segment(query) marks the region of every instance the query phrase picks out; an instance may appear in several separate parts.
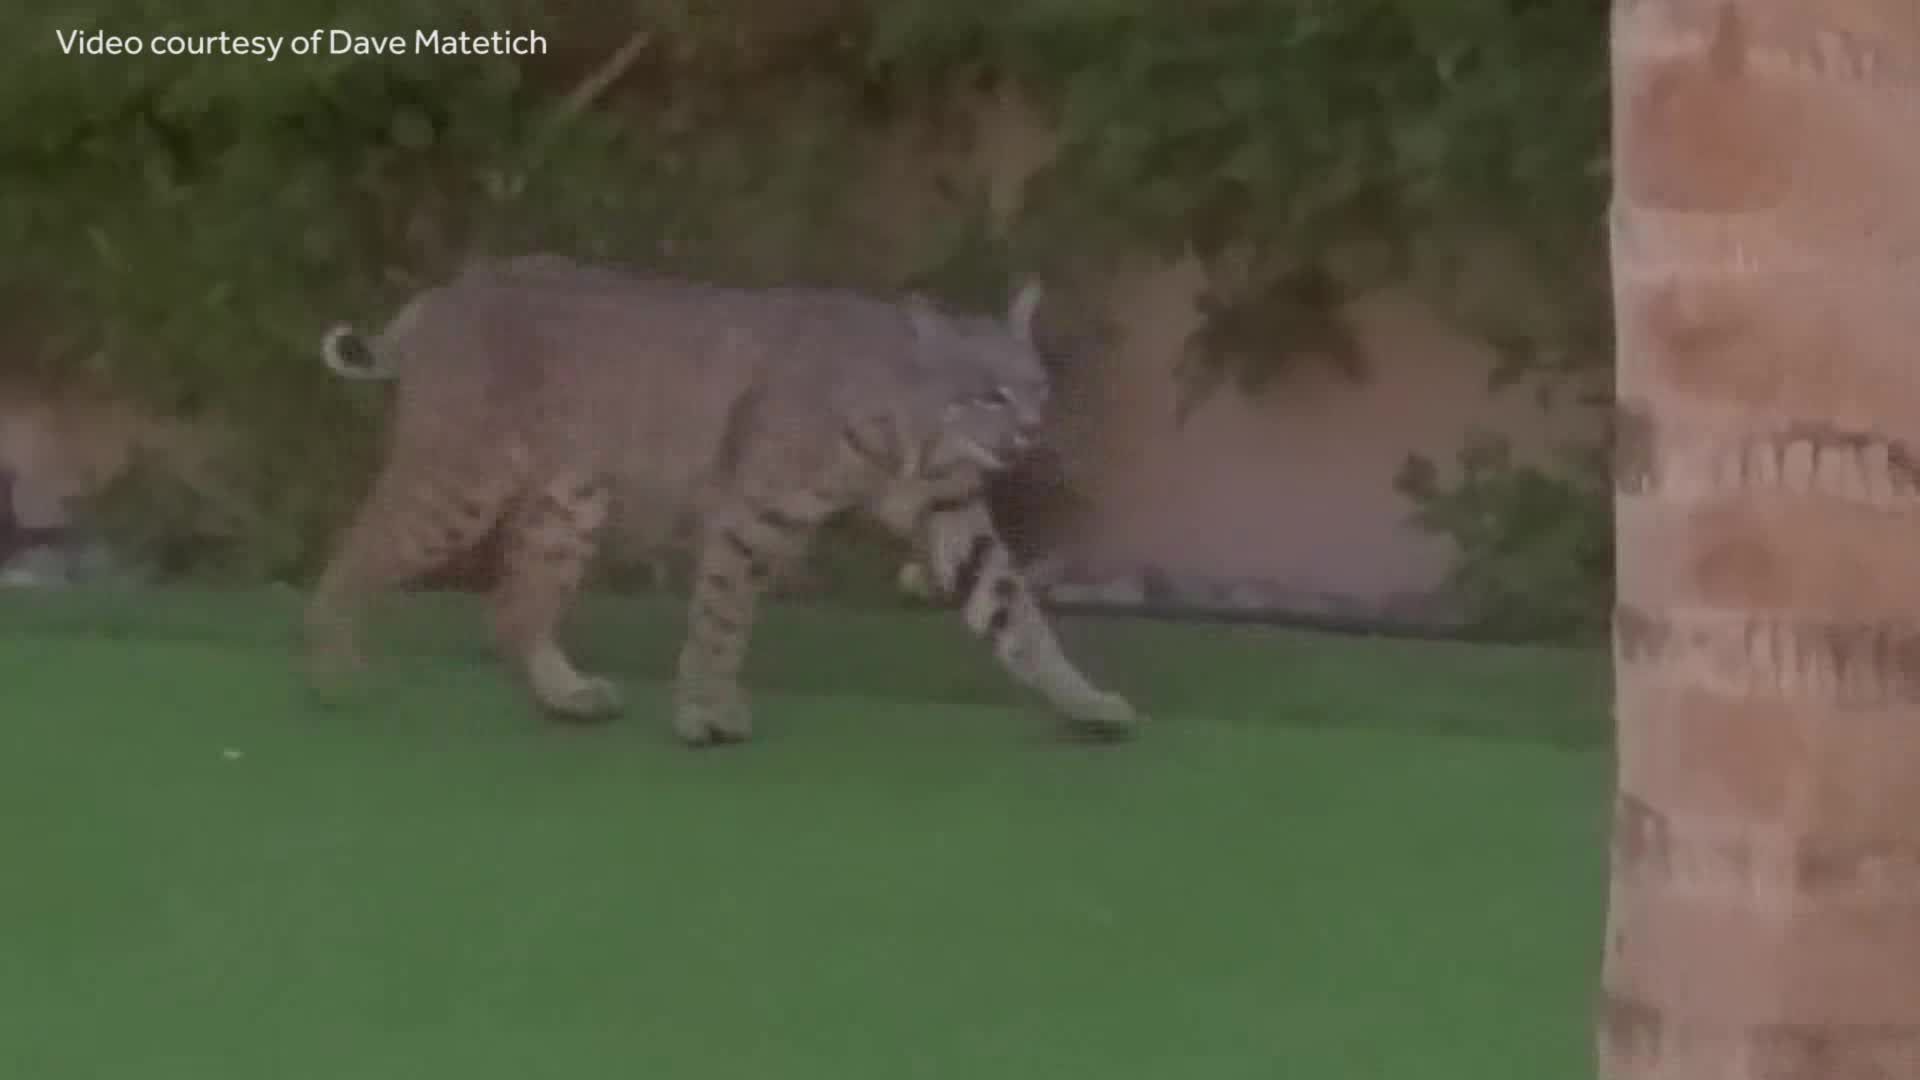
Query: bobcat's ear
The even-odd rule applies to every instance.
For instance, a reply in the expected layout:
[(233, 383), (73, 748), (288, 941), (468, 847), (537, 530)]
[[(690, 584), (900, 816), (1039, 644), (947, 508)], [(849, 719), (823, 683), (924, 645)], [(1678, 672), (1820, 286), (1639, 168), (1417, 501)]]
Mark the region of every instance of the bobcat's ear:
[(906, 306), (914, 332), (917, 338), (923, 341), (930, 340), (940, 335), (942, 322), (941, 313), (925, 295), (920, 293), (913, 293), (907, 299)]
[(1015, 337), (1024, 345), (1034, 348), (1033, 321), (1044, 295), (1043, 285), (1037, 278), (1029, 277), (1023, 281), (1010, 303), (1008, 319)]

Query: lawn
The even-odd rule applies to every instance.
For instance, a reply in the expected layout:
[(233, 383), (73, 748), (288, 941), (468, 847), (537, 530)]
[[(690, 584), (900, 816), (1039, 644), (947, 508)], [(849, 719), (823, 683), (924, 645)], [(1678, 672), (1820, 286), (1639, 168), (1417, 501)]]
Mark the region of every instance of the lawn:
[(633, 703), (621, 722), (585, 731), (536, 724), (486, 657), (483, 625), (463, 598), (409, 598), (379, 620), (376, 675), (346, 706), (323, 710), (303, 694), (290, 653), (299, 598), (278, 593), (15, 593), (0, 594), (0, 927), (0, 1076), (56, 1080), (412, 1080), (570, 1077), (1202, 1080), (1283, 1077), (1538, 1080), (1589, 1074), (1588, 1019), (1604, 896), (1606, 669), (1595, 654), (1325, 637), (1253, 628), (1075, 620), (1064, 631), (1074, 652), (1156, 715), (1140, 741), (1106, 748), (1061, 741), (944, 615), (780, 609), (769, 614), (753, 658), (759, 738), (745, 747), (692, 753), (673, 744), (663, 710), (679, 615), (659, 602), (596, 600), (576, 622), (581, 659), (623, 678)]

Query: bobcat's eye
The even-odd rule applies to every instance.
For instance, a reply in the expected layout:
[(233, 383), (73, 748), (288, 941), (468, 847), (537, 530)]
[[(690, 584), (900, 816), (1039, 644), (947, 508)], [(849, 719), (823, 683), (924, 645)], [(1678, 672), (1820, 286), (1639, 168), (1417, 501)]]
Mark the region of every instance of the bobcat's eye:
[(979, 397), (979, 401), (989, 407), (1000, 408), (1012, 405), (1012, 397), (1005, 386), (997, 386)]

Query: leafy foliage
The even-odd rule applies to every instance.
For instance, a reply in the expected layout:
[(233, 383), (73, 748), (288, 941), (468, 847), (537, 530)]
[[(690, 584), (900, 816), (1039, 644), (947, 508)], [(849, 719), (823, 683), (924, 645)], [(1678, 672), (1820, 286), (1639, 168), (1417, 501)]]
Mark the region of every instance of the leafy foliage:
[(1057, 107), (1061, 155), (1036, 182), (1029, 223), (1040, 248), (1087, 254), (1098, 243), (1212, 257), (1238, 251), (1248, 267), (1221, 284), (1214, 321), (1189, 357), (1196, 396), (1226, 382), (1257, 391), (1286, 345), (1338, 343), (1341, 328), (1328, 317), (1339, 294), (1411, 276), (1444, 303), (1454, 268), (1430, 249), (1458, 241), (1450, 231), (1490, 223), (1526, 236), (1538, 255), (1537, 274), (1555, 278), (1575, 323), (1598, 301), (1595, 288), (1573, 275), (1597, 261), (1606, 158), (1605, 4), (1592, 0), (1350, 0), (1346, 2), (1221, 0), (1190, 7), (1136, 0), (1002, 0), (964, 5), (925, 0), (879, 6), (870, 54), (889, 81), (944, 64), (1002, 73)]
[[(1556, 311), (1497, 328), (1523, 362), (1605, 304), (1591, 277), (1604, 198), (1606, 5), (1598, 0), (1210, 0), (1187, 6), (1137, 0), (855, 0), (547, 5), (528, 0), (294, 0), (265, 9), (229, 0), (78, 0), (0, 10), (0, 33), (20, 46), (0, 80), (0, 274), (60, 327), (2, 363), (43, 377), (103, 379), (167, 412), (236, 426), (244, 451), (232, 460), (240, 559), (220, 562), (245, 576), (293, 577), (309, 570), (371, 469), (381, 397), (328, 379), (312, 355), (320, 329), (337, 318), (377, 319), (397, 297), (479, 251), (558, 249), (751, 281), (804, 277), (872, 283), (881, 270), (858, 249), (863, 135), (898, 115), (937, 116), (956, 89), (1004, 84), (1047, 107), (1060, 133), (1060, 153), (1028, 187), (1022, 217), (1006, 235), (969, 210), (927, 223), (927, 262), (905, 280), (978, 303), (1001, 294), (1013, 266), (1044, 271), (1133, 250), (1194, 251), (1221, 269), (1186, 363), (1192, 404), (1223, 385), (1254, 393), (1273, 383), (1278, 358), (1301, 350), (1351, 359), (1336, 310), (1343, 295), (1387, 280), (1412, 279), (1448, 303), (1463, 233), (1489, 225), (1523, 237)], [(541, 30), (553, 48), (539, 57), (80, 57), (61, 54), (55, 31), (293, 33), (329, 28), (409, 35), (417, 28)], [(580, 94), (623, 41), (640, 47), (629, 71), (582, 108)], [(115, 519), (171, 523), (188, 514), (175, 502)], [(122, 500), (163, 500), (164, 485), (136, 484)], [(1454, 305), (1476, 320), (1513, 313), (1464, 302)]]
[(1583, 639), (1604, 633), (1611, 613), (1613, 553), (1607, 461), (1604, 448), (1584, 446), (1563, 448), (1558, 470), (1516, 460), (1507, 440), (1477, 432), (1458, 455), (1458, 478), (1446, 485), (1431, 459), (1410, 457), (1396, 479), (1396, 488), (1417, 504), (1416, 523), (1425, 530), (1452, 537), (1462, 553), (1452, 570), (1450, 584), (1480, 630), (1517, 639)]

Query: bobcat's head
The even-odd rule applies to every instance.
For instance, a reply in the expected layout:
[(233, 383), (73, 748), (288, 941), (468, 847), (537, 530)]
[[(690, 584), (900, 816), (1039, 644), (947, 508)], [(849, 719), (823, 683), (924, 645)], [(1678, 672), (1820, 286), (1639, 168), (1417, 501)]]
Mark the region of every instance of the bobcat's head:
[(1030, 281), (1015, 294), (1005, 318), (945, 315), (918, 297), (909, 302), (920, 367), (927, 375), (933, 397), (928, 403), (935, 413), (922, 467), (935, 468), (965, 459), (989, 471), (1004, 469), (1027, 452), (1038, 436), (1051, 393), (1051, 379), (1033, 340), (1033, 318), (1041, 298), (1041, 286)]

